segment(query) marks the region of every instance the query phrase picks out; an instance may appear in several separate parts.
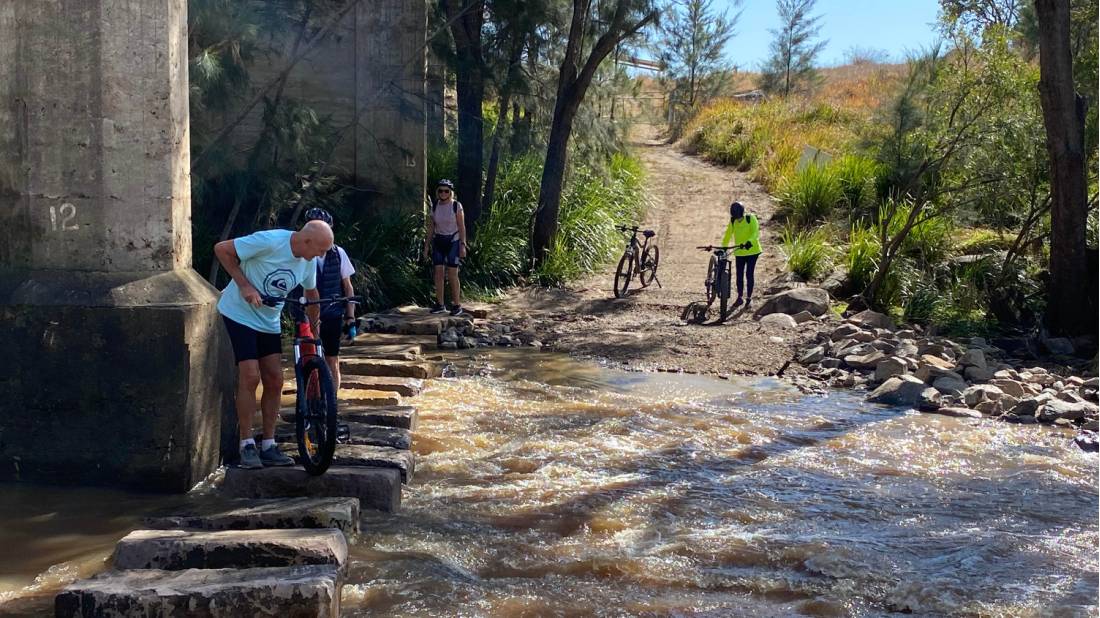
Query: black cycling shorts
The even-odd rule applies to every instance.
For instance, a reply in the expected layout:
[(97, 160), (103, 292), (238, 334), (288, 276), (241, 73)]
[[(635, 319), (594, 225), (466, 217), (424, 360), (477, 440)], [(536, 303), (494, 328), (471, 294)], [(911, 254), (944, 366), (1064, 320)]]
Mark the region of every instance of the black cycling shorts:
[(319, 338), (321, 339), (324, 353), (327, 356), (338, 356), (340, 351), (341, 338), (343, 327), (343, 317), (323, 318), (321, 320)]
[(247, 360), (256, 360), (274, 354), (282, 354), (281, 334), (260, 332), (237, 322), (223, 315), (223, 320), (226, 326), (234, 352), (235, 359), (238, 364)]
[(432, 240), (432, 262), (434, 266), (444, 265), (448, 267), (458, 268), (459, 264), (459, 256), (460, 240), (453, 235), (445, 235), (435, 234)]

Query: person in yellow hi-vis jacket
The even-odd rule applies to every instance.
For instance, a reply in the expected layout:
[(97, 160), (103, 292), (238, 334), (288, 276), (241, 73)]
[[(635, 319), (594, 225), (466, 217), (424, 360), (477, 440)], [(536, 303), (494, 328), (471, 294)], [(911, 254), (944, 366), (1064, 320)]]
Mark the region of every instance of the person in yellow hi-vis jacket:
[(757, 260), (762, 251), (759, 239), (759, 221), (757, 216), (746, 213), (743, 205), (735, 200), (730, 206), (730, 219), (720, 246), (736, 246), (735, 253), (737, 299), (733, 304), (734, 308), (744, 303), (747, 309), (751, 304), (754, 282), (754, 273)]

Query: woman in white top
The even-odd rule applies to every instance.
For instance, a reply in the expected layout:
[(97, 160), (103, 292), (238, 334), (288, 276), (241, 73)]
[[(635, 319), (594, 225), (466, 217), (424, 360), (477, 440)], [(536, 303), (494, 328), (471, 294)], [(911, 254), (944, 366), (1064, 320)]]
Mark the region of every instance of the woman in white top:
[(437, 184), (436, 195), (438, 199), (434, 203), (431, 216), (428, 220), (428, 228), (424, 247), (425, 257), (430, 256), (433, 264), (435, 291), (435, 303), (430, 311), (437, 314), (447, 312), (444, 302), (444, 273), (450, 281), (452, 302), (449, 314), (457, 316), (462, 313), (460, 285), (458, 273), (461, 259), (466, 257), (466, 233), (462, 204), (455, 199), (453, 182), (442, 178)]

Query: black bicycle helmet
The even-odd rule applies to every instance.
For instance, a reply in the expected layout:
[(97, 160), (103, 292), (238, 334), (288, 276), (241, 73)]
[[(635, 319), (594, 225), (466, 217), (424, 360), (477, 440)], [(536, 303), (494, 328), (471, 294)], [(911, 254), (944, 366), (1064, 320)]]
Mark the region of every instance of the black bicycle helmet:
[(307, 210), (304, 215), (306, 222), (310, 221), (319, 220), (331, 226), (333, 225), (333, 217), (324, 209), (316, 207)]
[(444, 187), (449, 188), (453, 193), (454, 189), (454, 185), (452, 181), (444, 178), (439, 180), (437, 184), (437, 188)]
[(744, 206), (740, 202), (735, 201), (729, 206), (730, 215), (731, 219), (738, 219), (744, 216), (745, 212)]

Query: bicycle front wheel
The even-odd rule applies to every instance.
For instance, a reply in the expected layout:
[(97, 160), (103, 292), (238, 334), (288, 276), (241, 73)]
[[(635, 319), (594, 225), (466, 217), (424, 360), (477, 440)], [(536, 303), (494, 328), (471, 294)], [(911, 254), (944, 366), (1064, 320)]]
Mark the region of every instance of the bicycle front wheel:
[(708, 270), (705, 282), (706, 298), (708, 305), (713, 302), (717, 294), (717, 266), (716, 259), (712, 256), (708, 265)]
[(314, 356), (305, 359), (300, 366), (296, 418), (296, 434), (300, 461), (307, 472), (312, 475), (322, 475), (331, 464), (336, 445), (338, 413), (335, 392), (328, 367), (322, 358)]
[(720, 299), (720, 305), (719, 322), (723, 322), (727, 315), (729, 296), (730, 298), (730, 275), (728, 262), (722, 261), (718, 266), (717, 282), (718, 292)]
[(655, 245), (646, 248), (643, 253), (641, 263), (642, 265), (639, 273), (639, 277), (642, 287), (647, 287), (653, 280), (656, 274), (660, 258), (659, 247)]
[(635, 260), (631, 254), (628, 252), (623, 254), (617, 266), (614, 283), (614, 294), (616, 298), (622, 298), (626, 295), (633, 273)]

